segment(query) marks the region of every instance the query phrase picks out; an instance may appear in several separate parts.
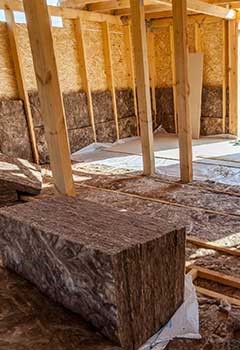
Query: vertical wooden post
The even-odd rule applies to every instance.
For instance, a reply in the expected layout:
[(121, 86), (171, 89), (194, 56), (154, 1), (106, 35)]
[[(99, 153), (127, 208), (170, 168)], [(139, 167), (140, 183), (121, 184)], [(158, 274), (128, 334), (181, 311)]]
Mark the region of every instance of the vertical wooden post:
[(133, 93), (134, 105), (134, 110), (136, 118), (137, 124), (137, 134), (139, 137), (139, 125), (138, 112), (137, 97), (136, 92), (135, 75), (133, 57), (132, 41), (131, 34), (131, 28), (129, 24), (127, 24), (129, 23), (125, 24), (123, 28), (124, 32), (125, 46), (127, 59), (128, 69), (130, 81), (130, 85), (132, 89)]
[(234, 135), (239, 135), (238, 124), (238, 63), (237, 59), (238, 55), (238, 32), (237, 25), (238, 21), (234, 20), (228, 21), (228, 33), (229, 55), (229, 132)]
[(15, 22), (13, 12), (9, 9), (5, 9), (5, 15), (7, 24), (9, 40), (10, 44), (11, 52), (13, 60), (16, 79), (17, 83), (19, 98), (23, 101), (26, 117), (28, 127), (29, 137), (31, 145), (32, 153), (34, 162), (39, 163), (39, 157), (35, 133), (30, 104), (26, 86), (23, 66), (21, 58), (20, 51), (17, 39), (17, 30)]
[(156, 66), (155, 65), (155, 49), (154, 34), (151, 29), (151, 25), (149, 24), (147, 28), (147, 33), (148, 53), (148, 59), (149, 67), (150, 83), (151, 93), (152, 109), (154, 116), (154, 124), (156, 127), (156, 122), (157, 110), (156, 106), (155, 81), (156, 81), (155, 76), (156, 71), (155, 70)]
[(192, 181), (192, 141), (191, 118), (189, 108), (189, 92), (188, 69), (188, 60), (187, 37), (187, 11), (186, 0), (172, 0), (173, 10), (173, 25), (174, 37), (175, 59), (176, 81), (176, 102), (179, 138), (180, 160), (180, 169), (182, 182), (187, 183)]
[(155, 167), (153, 145), (153, 130), (152, 125), (151, 102), (150, 93), (148, 60), (147, 49), (146, 30), (143, 0), (130, 0), (132, 20), (132, 24), (133, 40), (136, 75), (136, 83), (138, 99), (139, 113), (141, 136), (143, 160), (144, 175), (152, 175), (155, 171)]
[(175, 61), (174, 42), (174, 38), (173, 27), (174, 26), (170, 25), (170, 37), (171, 53), (171, 57), (172, 75), (173, 95), (174, 109), (174, 119), (175, 129), (175, 133), (178, 134), (178, 123), (177, 119), (176, 102), (176, 78)]
[(96, 132), (95, 125), (93, 108), (91, 90), (89, 82), (89, 80), (87, 68), (86, 55), (84, 42), (83, 31), (82, 20), (79, 18), (75, 20), (75, 30), (77, 42), (78, 49), (78, 53), (80, 65), (80, 70), (81, 78), (85, 92), (87, 93), (88, 102), (88, 106), (91, 124), (92, 126), (94, 139), (95, 143), (97, 141), (96, 136)]
[(222, 132), (225, 133), (226, 131), (226, 114), (227, 108), (226, 110), (227, 102), (227, 80), (228, 82), (227, 75), (228, 60), (227, 47), (227, 21), (223, 20), (223, 45), (223, 52), (222, 67), (223, 71), (222, 90)]
[(113, 109), (115, 121), (117, 137), (118, 140), (119, 138), (119, 131), (118, 118), (118, 114), (116, 100), (116, 96), (114, 80), (112, 62), (112, 54), (110, 38), (109, 25), (110, 24), (106, 21), (102, 23), (103, 43), (104, 49), (105, 65), (106, 69), (107, 83), (112, 95)]
[(49, 152), (51, 167), (56, 188), (61, 194), (71, 195), (75, 195), (70, 156), (70, 152), (63, 102), (59, 81), (55, 56), (49, 15), (47, 5), (45, 0), (24, 0), (23, 3), (26, 16), (30, 42), (38, 88), (39, 95), (43, 118), (45, 133)]

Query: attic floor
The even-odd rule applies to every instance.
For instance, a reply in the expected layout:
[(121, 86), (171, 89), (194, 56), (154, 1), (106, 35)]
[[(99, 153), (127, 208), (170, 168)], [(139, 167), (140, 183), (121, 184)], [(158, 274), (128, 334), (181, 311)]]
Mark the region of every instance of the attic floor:
[[(222, 184), (202, 177), (187, 185), (182, 185), (175, 176), (160, 175), (148, 178), (141, 176), (140, 172), (119, 166), (86, 161), (73, 164), (74, 178), (78, 197), (116, 208), (121, 211), (133, 212), (152, 217), (163, 217), (175, 223), (186, 226), (188, 235), (225, 246), (240, 248), (240, 187), (236, 186), (237, 180), (229, 179), (234, 174), (238, 176), (239, 171), (237, 162), (223, 165), (229, 170), (224, 174)], [(108, 342), (87, 325), (77, 316), (52, 303), (38, 292), (31, 284), (12, 273), (2, 269), (0, 269), (0, 294), (1, 316), (0, 348), (5, 350), (32, 349), (40, 350), (61, 349), (67, 350), (116, 349), (116, 346)], [(167, 350), (184, 350), (188, 348), (192, 350), (234, 350), (240, 348), (240, 309), (225, 302), (203, 297), (199, 293), (198, 297), (200, 313), (200, 330), (203, 340), (174, 340), (168, 345)], [(187, 243), (186, 256), (187, 263), (192, 263), (231, 275), (240, 278), (240, 269), (239, 258), (223, 255), (210, 250), (199, 249)], [(44, 167), (44, 187), (41, 194), (37, 197), (22, 197), (23, 201), (36, 200), (55, 195), (50, 171)], [(235, 289), (198, 279), (197, 284), (240, 299), (240, 292)], [(228, 140), (223, 142), (233, 142)], [(237, 174), (233, 173), (237, 169)]]

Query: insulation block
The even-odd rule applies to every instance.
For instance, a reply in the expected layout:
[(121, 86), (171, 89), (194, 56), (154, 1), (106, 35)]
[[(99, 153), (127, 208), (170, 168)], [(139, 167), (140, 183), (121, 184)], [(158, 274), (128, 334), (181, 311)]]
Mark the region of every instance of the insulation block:
[(11, 193), (14, 191), (18, 192), (31, 194), (35, 195), (40, 193), (42, 186), (42, 180), (41, 171), (40, 167), (24, 159), (10, 157), (6, 155), (0, 153), (0, 195), (4, 193)]
[(20, 205), (0, 210), (0, 243), (4, 265), (20, 274), (33, 283), (44, 293), (59, 303), (79, 314), (103, 334), (126, 349), (136, 349), (164, 325), (171, 317), (183, 301), (185, 253), (185, 230), (169, 224), (162, 220), (142, 218), (134, 214), (123, 213), (79, 198), (54, 197), (45, 200)]

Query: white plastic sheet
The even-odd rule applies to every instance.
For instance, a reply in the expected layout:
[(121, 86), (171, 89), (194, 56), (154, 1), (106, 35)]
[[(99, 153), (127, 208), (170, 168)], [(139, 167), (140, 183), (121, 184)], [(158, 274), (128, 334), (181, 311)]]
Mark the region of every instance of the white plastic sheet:
[(168, 345), (169, 341), (175, 338), (202, 339), (199, 333), (199, 311), (197, 298), (195, 288), (192, 282), (191, 276), (186, 276), (185, 281), (185, 289), (184, 302), (176, 312), (168, 323), (162, 328), (143, 345), (139, 350), (163, 350)]

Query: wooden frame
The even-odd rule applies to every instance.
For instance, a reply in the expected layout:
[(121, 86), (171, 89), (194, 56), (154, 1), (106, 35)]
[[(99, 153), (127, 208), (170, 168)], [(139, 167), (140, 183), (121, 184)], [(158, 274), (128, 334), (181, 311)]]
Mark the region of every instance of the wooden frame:
[(236, 257), (240, 257), (240, 249), (235, 249), (219, 246), (210, 242), (203, 241), (196, 238), (190, 237), (188, 236), (186, 239), (187, 243), (189, 243), (201, 248), (205, 249), (212, 250), (216, 251), (222, 254), (236, 256)]
[[(188, 269), (188, 273), (187, 274), (191, 276), (193, 281), (197, 279), (198, 278), (202, 278), (211, 281), (216, 282), (223, 285), (238, 289), (240, 289), (240, 279), (235, 277), (230, 276), (222, 273), (211, 270), (195, 265), (191, 265)], [(202, 287), (196, 286), (196, 291), (208, 297), (213, 298), (220, 300), (225, 300), (232, 304), (239, 306), (240, 306), (240, 299), (235, 298), (207, 289)]]

